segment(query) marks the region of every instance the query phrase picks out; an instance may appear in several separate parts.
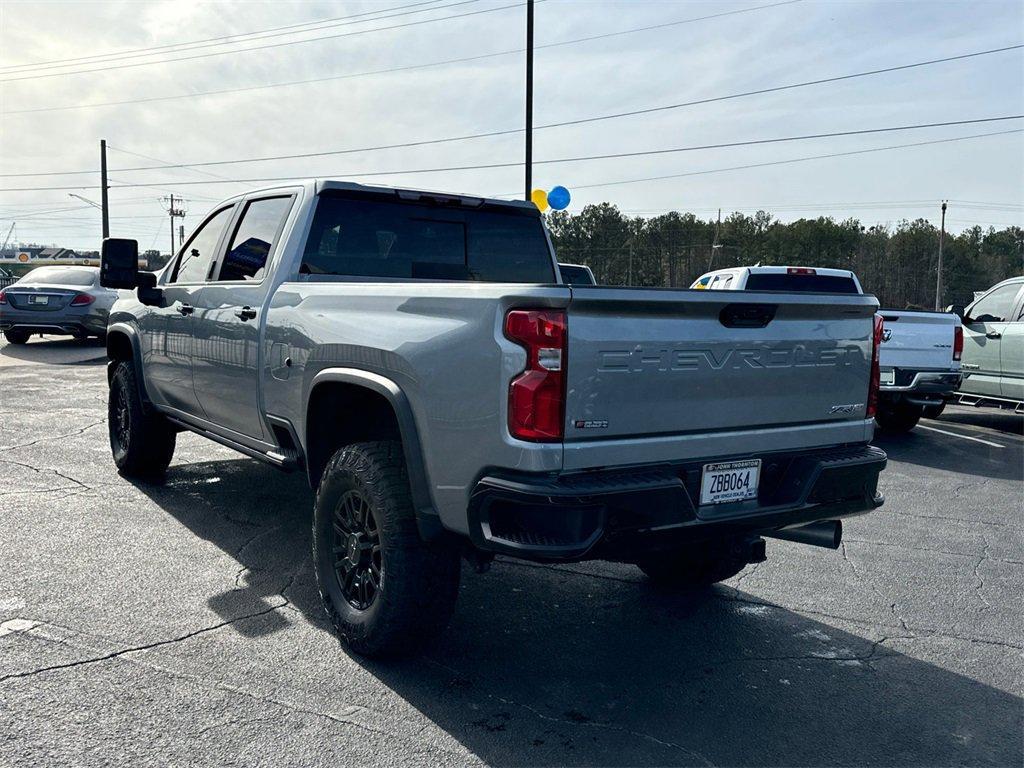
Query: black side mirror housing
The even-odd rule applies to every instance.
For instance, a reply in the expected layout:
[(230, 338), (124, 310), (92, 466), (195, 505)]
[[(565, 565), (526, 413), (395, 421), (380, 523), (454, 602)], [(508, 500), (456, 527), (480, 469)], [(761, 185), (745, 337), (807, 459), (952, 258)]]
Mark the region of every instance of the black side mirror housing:
[(138, 273), (138, 286), (137, 295), (140, 302), (145, 305), (163, 307), (163, 291), (157, 287), (157, 274), (153, 272), (144, 271)]
[(949, 305), (946, 309), (946, 311), (956, 315), (962, 320), (965, 318), (965, 306), (958, 304)]
[(104, 288), (123, 289), (133, 289), (139, 286), (138, 250), (138, 244), (136, 240), (120, 238), (104, 238), (102, 245), (101, 254), (100, 283)]

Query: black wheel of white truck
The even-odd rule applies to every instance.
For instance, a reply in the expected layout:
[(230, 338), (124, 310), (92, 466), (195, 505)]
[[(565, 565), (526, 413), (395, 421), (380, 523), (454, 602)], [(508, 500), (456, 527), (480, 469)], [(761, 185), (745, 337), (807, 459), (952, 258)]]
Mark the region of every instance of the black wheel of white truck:
[(176, 434), (172, 426), (159, 414), (145, 407), (140, 396), (133, 364), (129, 361), (121, 361), (117, 365), (111, 380), (108, 398), (108, 425), (110, 442), (113, 458), (118, 469), (123, 475), (141, 477), (159, 475), (166, 471), (175, 450)]
[(922, 416), (923, 410), (922, 406), (912, 404), (904, 402), (880, 403), (875, 419), (879, 427), (887, 433), (906, 433), (915, 427)]
[(20, 330), (9, 330), (4, 332), (4, 336), (9, 343), (19, 345), (26, 344), (30, 338), (30, 334), (26, 331)]
[(395, 656), (416, 652), (445, 628), (452, 614), (459, 589), (460, 556), (453, 542), (425, 543), (418, 532), (401, 445), (391, 441), (352, 444), (337, 451), (325, 467), (316, 497), (313, 525), (313, 559), (318, 586), (325, 609), (338, 635), (354, 652), (368, 656)]

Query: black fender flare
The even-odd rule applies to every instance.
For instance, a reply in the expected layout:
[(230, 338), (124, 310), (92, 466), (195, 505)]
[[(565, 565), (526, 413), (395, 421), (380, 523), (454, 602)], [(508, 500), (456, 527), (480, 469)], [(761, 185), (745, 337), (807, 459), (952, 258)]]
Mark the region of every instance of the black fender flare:
[(112, 351), (114, 345), (118, 344), (118, 337), (122, 336), (126, 338), (132, 349), (131, 359), (135, 370), (137, 384), (139, 391), (139, 395), (143, 403), (150, 407), (152, 402), (148, 395), (143, 371), (141, 345), (137, 331), (131, 324), (120, 322), (108, 325), (106, 333), (106, 346), (108, 361), (107, 378), (109, 386), (113, 376), (115, 367), (120, 358), (115, 358)]
[[(338, 382), (362, 387), (382, 396), (390, 403), (395, 414), (399, 429), (417, 523), (421, 536), (428, 541), (435, 540), (443, 534), (444, 530), (431, 496), (422, 447), (411, 405), (405, 393), (397, 383), (382, 375), (359, 369), (340, 367), (330, 367), (319, 371), (312, 379), (305, 402), (307, 410), (313, 392), (318, 385), (327, 382)], [(304, 426), (304, 453), (308, 445), (308, 412)]]

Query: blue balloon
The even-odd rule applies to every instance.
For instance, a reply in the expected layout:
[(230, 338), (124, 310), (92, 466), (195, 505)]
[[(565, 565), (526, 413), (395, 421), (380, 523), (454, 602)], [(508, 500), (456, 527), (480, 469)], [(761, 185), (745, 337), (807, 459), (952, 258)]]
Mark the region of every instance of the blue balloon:
[(548, 202), (551, 208), (557, 210), (563, 210), (570, 204), (571, 196), (568, 190), (562, 186), (555, 186), (548, 192)]

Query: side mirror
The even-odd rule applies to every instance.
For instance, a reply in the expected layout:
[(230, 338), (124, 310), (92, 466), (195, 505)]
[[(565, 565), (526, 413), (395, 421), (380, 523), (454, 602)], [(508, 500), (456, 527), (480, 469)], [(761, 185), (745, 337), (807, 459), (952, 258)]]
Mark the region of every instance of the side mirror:
[(100, 276), (100, 283), (103, 287), (118, 289), (134, 289), (139, 285), (138, 252), (138, 244), (136, 240), (117, 238), (105, 238), (102, 242)]
[(157, 287), (157, 274), (153, 272), (144, 271), (138, 273), (138, 286), (137, 295), (140, 302), (144, 305), (162, 307), (164, 306), (163, 297), (163, 291)]
[(954, 314), (964, 321), (965, 315), (965, 305), (954, 304), (950, 305), (946, 308), (946, 312)]

